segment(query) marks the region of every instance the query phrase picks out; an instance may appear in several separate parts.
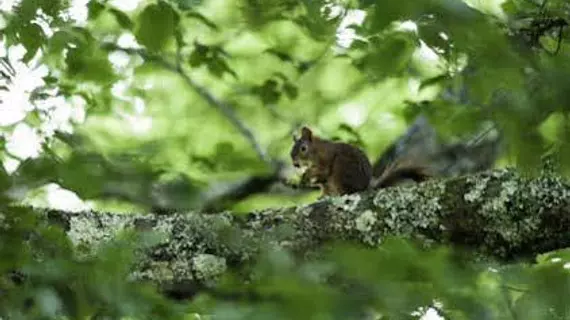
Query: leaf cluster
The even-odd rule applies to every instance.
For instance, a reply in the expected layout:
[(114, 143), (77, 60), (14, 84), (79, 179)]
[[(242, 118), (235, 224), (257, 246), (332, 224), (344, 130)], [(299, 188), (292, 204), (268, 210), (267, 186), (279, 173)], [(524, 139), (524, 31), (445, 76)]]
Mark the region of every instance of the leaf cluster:
[(252, 280), (245, 284), (237, 277), (228, 276), (217, 287), (194, 298), (191, 310), (214, 319), (280, 319), (303, 318), (336, 319), (360, 319), (372, 316), (381, 319), (431, 319), (434, 313), (445, 319), (566, 319), (568, 306), (563, 297), (569, 289), (570, 272), (563, 266), (569, 261), (565, 250), (546, 254), (538, 257), (535, 265), (530, 266), (524, 263), (500, 266), (488, 262), (474, 263), (470, 254), (442, 247), (421, 248), (412, 242), (389, 238), (379, 248), (365, 249), (346, 244), (332, 245), (322, 252), (318, 260), (296, 263), (293, 255), (281, 250), (267, 250), (258, 264), (254, 267)]
[[(2, 197), (0, 208), (0, 258), (0, 317), (8, 319), (76, 319), (95, 318), (100, 319), (133, 317), (137, 319), (181, 319), (185, 312), (184, 307), (166, 300), (152, 285), (132, 282), (130, 273), (145, 246), (152, 245), (153, 240), (147, 236), (128, 233), (104, 243), (91, 254), (85, 255), (78, 254), (76, 244), (72, 243), (62, 228), (56, 224), (46, 224), (46, 220), (35, 211), (29, 208), (6, 205), (6, 198)], [(8, 186), (6, 173), (1, 169), (0, 192), (4, 194)]]

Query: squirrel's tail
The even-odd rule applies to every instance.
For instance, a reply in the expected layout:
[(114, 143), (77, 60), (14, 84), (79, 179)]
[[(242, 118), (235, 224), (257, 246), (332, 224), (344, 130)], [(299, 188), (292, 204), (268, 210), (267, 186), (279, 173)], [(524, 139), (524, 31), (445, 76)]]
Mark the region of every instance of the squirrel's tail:
[[(420, 115), (408, 129), (406, 133), (396, 140), (375, 162), (373, 166), (373, 175), (378, 180), (388, 179), (386, 175), (394, 175), (406, 173), (407, 176), (420, 178), (424, 169), (416, 164), (429, 165), (429, 172), (435, 177), (454, 177), (486, 170), (491, 168), (500, 155), (502, 144), (502, 136), (500, 130), (495, 128), (483, 128), (479, 133), (472, 137), (455, 143), (444, 143), (425, 116)], [(397, 167), (401, 169), (390, 168), (394, 162), (398, 162), (403, 158), (408, 159), (407, 164), (403, 168), (401, 163)]]
[(372, 179), (371, 185), (372, 189), (386, 188), (407, 182), (421, 182), (429, 179), (435, 175), (432, 169), (427, 166), (418, 165), (413, 160), (401, 160), (392, 163), (386, 167), (380, 176)]

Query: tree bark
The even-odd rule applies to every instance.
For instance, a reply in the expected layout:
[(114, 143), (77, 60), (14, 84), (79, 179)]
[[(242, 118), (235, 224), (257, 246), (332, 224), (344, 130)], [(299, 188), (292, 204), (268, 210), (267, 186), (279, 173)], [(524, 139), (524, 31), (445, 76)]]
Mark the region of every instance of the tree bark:
[(194, 286), (209, 283), (228, 270), (248, 263), (264, 248), (285, 248), (302, 257), (332, 240), (344, 240), (372, 247), (378, 247), (386, 236), (397, 236), (420, 241), (425, 244), (449, 244), (469, 249), (482, 257), (508, 261), (533, 257), (537, 254), (570, 246), (570, 186), (565, 180), (550, 173), (543, 173), (537, 177), (524, 177), (511, 170), (504, 169), (484, 172), (478, 175), (431, 181), (341, 197), (327, 198), (305, 206), (269, 209), (236, 216), (228, 212), (207, 215), (195, 212), (166, 215), (142, 214), (121, 214), (90, 212), (65, 212), (50, 210), (42, 213), (49, 222), (62, 225), (75, 246), (87, 251), (96, 249), (98, 244), (124, 230), (155, 231), (163, 238), (144, 253), (133, 270), (133, 278), (173, 287), (190, 283)]

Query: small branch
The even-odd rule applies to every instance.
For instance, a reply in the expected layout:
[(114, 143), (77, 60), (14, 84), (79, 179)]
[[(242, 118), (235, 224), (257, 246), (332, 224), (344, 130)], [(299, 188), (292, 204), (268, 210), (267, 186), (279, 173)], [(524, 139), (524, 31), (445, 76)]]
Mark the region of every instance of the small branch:
[(176, 67), (178, 71), (179, 72), (183, 72), (182, 65), (182, 46), (184, 45), (183, 41), (182, 36), (179, 32), (179, 30), (177, 30), (176, 41)]
[(503, 289), (509, 290), (511, 291), (515, 291), (521, 293), (527, 293), (528, 291), (528, 290), (521, 288), (514, 287), (510, 285), (504, 284), (502, 284)]
[(157, 63), (164, 68), (177, 74), (204, 99), (211, 105), (218, 109), (249, 142), (259, 157), (265, 162), (269, 164), (273, 164), (273, 162), (262, 148), (252, 132), (238, 117), (234, 111), (233, 106), (220, 100), (215, 97), (204, 87), (197, 83), (180, 67), (170, 62), (158, 55), (152, 54), (143, 49), (127, 48), (119, 46), (113, 43), (106, 42), (102, 44), (102, 49), (119, 51), (134, 55), (138, 55), (145, 60)]
[(256, 194), (265, 193), (295, 195), (310, 191), (318, 190), (318, 188), (309, 186), (293, 184), (284, 177), (285, 163), (281, 162), (276, 162), (275, 169), (273, 172), (266, 175), (256, 176), (252, 176), (236, 182), (228, 183), (224, 185), (214, 186), (211, 190), (204, 193), (201, 198), (205, 200), (200, 210), (207, 213), (219, 212), (228, 209), (229, 206)]
[(275, 171), (265, 176), (253, 176), (234, 183), (229, 183), (223, 186), (219, 186), (212, 188), (214, 189), (203, 194), (202, 198), (205, 199), (203, 204), (202, 211), (210, 213), (227, 209), (228, 205), (241, 201), (254, 194), (267, 192), (273, 184), (279, 182), (280, 171), (281, 171), (283, 165), (278, 163), (276, 167)]

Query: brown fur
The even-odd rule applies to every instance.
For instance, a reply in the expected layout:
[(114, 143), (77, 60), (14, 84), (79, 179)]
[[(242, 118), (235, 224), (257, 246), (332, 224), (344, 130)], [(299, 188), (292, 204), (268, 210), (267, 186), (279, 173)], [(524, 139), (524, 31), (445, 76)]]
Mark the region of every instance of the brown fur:
[(380, 176), (372, 181), (372, 167), (365, 153), (356, 147), (345, 143), (329, 141), (316, 136), (306, 127), (302, 127), (300, 138), (294, 138), (294, 144), (290, 154), (294, 165), (298, 167), (306, 165), (307, 169), (303, 175), (302, 181), (308, 181), (312, 185), (319, 186), (322, 191), (322, 195), (335, 196), (364, 191), (371, 188), (375, 189), (394, 186), (410, 180), (420, 182), (428, 179), (432, 176), (430, 170), (426, 167), (415, 165), (411, 158), (403, 159), (393, 162), (382, 172)]
[[(320, 186), (324, 195), (330, 195), (334, 196), (348, 194), (366, 190), (370, 186), (370, 182), (372, 177), (372, 170), (370, 162), (364, 152), (354, 146), (344, 143), (328, 141), (315, 136), (308, 128), (304, 127), (300, 138), (295, 140), (295, 144), (291, 152), (293, 163), (299, 166), (304, 165), (309, 166), (303, 177), (312, 180), (312, 184)], [(301, 149), (305, 146), (305, 152)]]
[(407, 181), (422, 182), (432, 177), (433, 177), (433, 172), (426, 166), (419, 165), (409, 158), (405, 158), (396, 161), (388, 165), (378, 178), (374, 179), (371, 185), (373, 189), (377, 189), (390, 187), (401, 184)]

